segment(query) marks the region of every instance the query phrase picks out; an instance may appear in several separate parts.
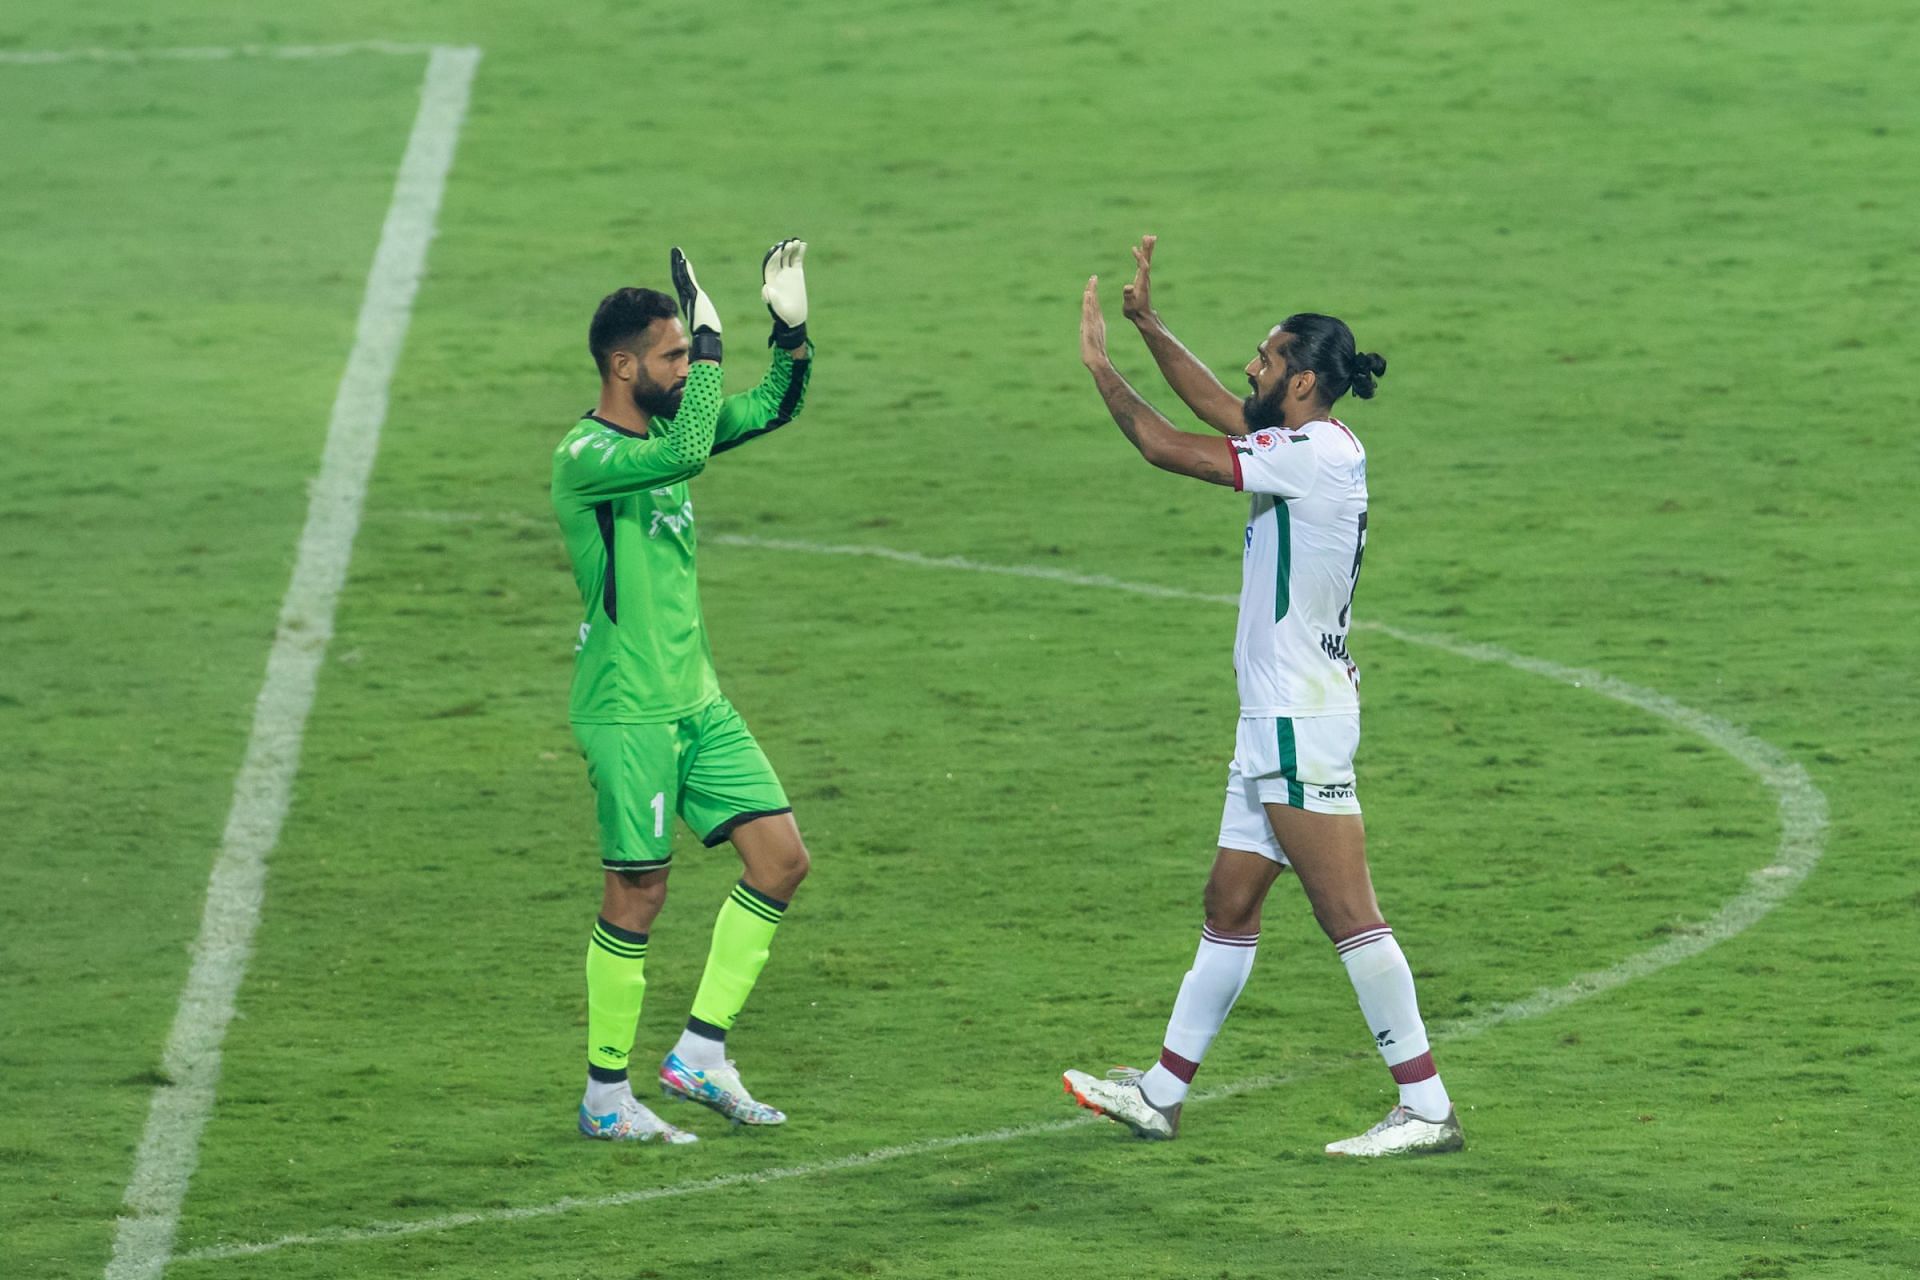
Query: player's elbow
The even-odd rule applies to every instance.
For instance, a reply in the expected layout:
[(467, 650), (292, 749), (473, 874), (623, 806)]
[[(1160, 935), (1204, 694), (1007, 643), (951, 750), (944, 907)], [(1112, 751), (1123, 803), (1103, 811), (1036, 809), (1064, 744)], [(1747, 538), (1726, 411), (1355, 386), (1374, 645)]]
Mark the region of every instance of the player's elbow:
[(1191, 468), (1190, 449), (1189, 441), (1181, 436), (1170, 439), (1150, 439), (1142, 441), (1141, 452), (1147, 462), (1159, 469), (1179, 474), (1188, 474)]
[(1151, 465), (1161, 469), (1171, 469), (1172, 452), (1166, 442), (1153, 435), (1145, 435), (1135, 442), (1137, 449), (1145, 461)]

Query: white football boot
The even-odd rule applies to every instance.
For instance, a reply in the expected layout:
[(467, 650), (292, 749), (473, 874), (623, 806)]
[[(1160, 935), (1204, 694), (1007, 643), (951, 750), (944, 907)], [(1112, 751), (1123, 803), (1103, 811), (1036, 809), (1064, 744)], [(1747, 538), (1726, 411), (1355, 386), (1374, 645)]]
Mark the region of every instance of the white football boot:
[(783, 1124), (787, 1118), (783, 1111), (753, 1099), (742, 1083), (735, 1064), (729, 1059), (720, 1066), (701, 1070), (690, 1067), (676, 1053), (669, 1053), (661, 1066), (659, 1075), (662, 1091), (665, 1096), (699, 1103), (726, 1117), (736, 1125), (771, 1126)]
[(1383, 1120), (1358, 1136), (1328, 1144), (1324, 1149), (1327, 1155), (1376, 1157), (1415, 1154), (1435, 1154), (1460, 1150), (1464, 1145), (1463, 1131), (1452, 1108), (1443, 1120), (1435, 1121), (1420, 1117), (1404, 1106), (1395, 1105)]
[(1121, 1067), (1109, 1071), (1106, 1079), (1097, 1079), (1080, 1070), (1067, 1070), (1062, 1078), (1065, 1091), (1082, 1107), (1126, 1126), (1138, 1137), (1169, 1141), (1178, 1134), (1181, 1103), (1162, 1110), (1150, 1102), (1141, 1089), (1142, 1071)]
[(579, 1109), (578, 1128), (584, 1136), (603, 1140), (648, 1142), (657, 1141), (672, 1145), (692, 1143), (698, 1140), (696, 1135), (667, 1123), (628, 1093), (620, 1098), (614, 1110), (603, 1114), (596, 1114), (583, 1102)]

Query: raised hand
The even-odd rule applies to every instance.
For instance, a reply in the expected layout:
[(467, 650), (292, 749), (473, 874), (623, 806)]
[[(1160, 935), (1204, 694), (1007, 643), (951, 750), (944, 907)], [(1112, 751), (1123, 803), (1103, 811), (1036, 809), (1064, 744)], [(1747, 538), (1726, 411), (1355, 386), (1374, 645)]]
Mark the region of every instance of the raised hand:
[(1128, 319), (1137, 322), (1153, 315), (1150, 296), (1150, 276), (1152, 255), (1158, 236), (1146, 235), (1132, 251), (1136, 264), (1136, 271), (1132, 282), (1123, 287), (1123, 313)]
[(793, 351), (806, 343), (807, 298), (803, 267), (806, 243), (798, 239), (786, 239), (775, 244), (767, 252), (762, 263), (763, 281), (762, 296), (774, 321), (769, 344)]
[(670, 269), (685, 323), (691, 338), (691, 358), (696, 361), (705, 360), (720, 361), (722, 352), (721, 323), (712, 302), (698, 284), (690, 264), (679, 246), (673, 246), (670, 255)]
[(1107, 352), (1106, 325), (1097, 291), (1099, 278), (1095, 275), (1090, 277), (1084, 290), (1080, 331), (1082, 361), (1090, 370), (1109, 364)]

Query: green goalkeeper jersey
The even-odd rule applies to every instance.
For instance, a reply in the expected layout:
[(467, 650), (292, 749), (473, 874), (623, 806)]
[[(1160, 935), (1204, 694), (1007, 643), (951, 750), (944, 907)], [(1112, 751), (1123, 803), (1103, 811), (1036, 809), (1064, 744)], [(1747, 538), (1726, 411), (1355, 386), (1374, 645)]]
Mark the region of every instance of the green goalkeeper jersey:
[(551, 496), (584, 607), (570, 700), (570, 719), (577, 723), (657, 723), (687, 717), (720, 695), (699, 600), (696, 567), (697, 538), (688, 481), (703, 469), (709, 452), (719, 453), (782, 426), (800, 413), (812, 363), (776, 349), (769, 371), (754, 390), (722, 399), (720, 367), (699, 362), (690, 368), (679, 412), (671, 419), (656, 419), (651, 436), (637, 435), (589, 414), (568, 433), (554, 453)]

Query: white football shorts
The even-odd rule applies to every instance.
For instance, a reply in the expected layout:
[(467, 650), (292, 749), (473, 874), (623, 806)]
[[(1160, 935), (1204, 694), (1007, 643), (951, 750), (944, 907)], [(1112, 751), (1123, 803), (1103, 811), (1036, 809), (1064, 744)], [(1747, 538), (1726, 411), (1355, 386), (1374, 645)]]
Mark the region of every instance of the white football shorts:
[(1264, 804), (1283, 804), (1317, 813), (1360, 814), (1353, 766), (1360, 738), (1359, 715), (1355, 713), (1297, 718), (1243, 717), (1238, 722), (1235, 758), (1230, 762), (1219, 840), (1220, 847), (1250, 851), (1285, 865), (1288, 861), (1273, 832)]

